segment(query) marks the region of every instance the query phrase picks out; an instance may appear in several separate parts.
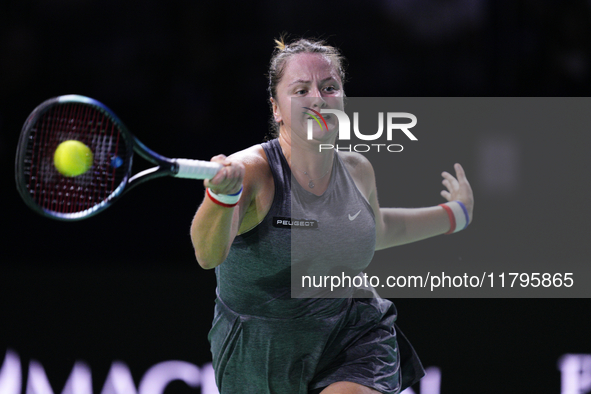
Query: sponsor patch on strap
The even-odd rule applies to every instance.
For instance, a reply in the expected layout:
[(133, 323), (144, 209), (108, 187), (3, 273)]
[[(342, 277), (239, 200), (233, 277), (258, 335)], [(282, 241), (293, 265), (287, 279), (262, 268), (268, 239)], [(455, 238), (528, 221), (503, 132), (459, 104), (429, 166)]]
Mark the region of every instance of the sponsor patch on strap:
[(293, 228), (310, 229), (314, 229), (318, 228), (318, 221), (309, 219), (294, 219), (287, 217), (273, 217), (273, 226), (279, 228), (286, 228), (290, 229)]

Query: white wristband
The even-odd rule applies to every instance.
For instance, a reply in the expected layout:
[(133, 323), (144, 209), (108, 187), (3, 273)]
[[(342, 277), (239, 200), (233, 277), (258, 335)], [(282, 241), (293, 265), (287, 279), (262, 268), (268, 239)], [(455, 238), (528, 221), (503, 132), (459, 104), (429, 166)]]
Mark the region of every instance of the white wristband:
[(236, 194), (216, 194), (209, 188), (206, 189), (207, 194), (211, 200), (219, 205), (226, 207), (232, 207), (236, 205), (239, 201), (243, 190), (243, 185), (240, 189)]
[(439, 204), (447, 211), (450, 221), (450, 230), (446, 234), (454, 233), (462, 230), (466, 228), (469, 223), (469, 216), (464, 204), (459, 201), (452, 201), (444, 204)]

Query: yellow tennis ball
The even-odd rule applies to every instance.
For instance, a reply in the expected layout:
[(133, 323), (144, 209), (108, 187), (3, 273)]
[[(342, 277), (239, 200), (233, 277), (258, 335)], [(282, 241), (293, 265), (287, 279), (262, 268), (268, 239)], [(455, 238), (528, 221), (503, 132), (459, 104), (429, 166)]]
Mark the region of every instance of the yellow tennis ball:
[(81, 142), (76, 140), (68, 140), (59, 144), (54, 154), (54, 164), (57, 170), (63, 175), (69, 177), (74, 177), (83, 174), (89, 170), (93, 163), (93, 156), (92, 152), (88, 146)]

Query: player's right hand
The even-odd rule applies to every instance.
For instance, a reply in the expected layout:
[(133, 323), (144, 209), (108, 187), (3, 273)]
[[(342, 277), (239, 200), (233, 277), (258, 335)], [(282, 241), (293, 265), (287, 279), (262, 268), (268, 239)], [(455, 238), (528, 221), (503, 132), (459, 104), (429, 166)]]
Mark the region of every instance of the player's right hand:
[(204, 181), (204, 186), (210, 188), (210, 190), (217, 194), (234, 194), (240, 191), (244, 179), (245, 169), (243, 163), (231, 157), (229, 158), (222, 154), (213, 157), (210, 161), (218, 163), (223, 166), (212, 179)]

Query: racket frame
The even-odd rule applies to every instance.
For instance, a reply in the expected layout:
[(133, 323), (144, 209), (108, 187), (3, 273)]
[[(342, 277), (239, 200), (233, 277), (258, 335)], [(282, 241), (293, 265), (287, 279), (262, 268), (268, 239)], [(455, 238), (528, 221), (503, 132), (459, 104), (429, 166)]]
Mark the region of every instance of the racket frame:
[[(67, 221), (81, 220), (96, 215), (109, 207), (125, 193), (146, 181), (165, 176), (179, 176), (184, 178), (203, 179), (210, 179), (222, 167), (218, 164), (196, 160), (178, 159), (173, 159), (160, 155), (149, 148), (135, 137), (113, 111), (95, 99), (79, 95), (65, 95), (48, 99), (35, 108), (24, 123), (19, 140), (15, 162), (15, 174), (17, 189), (25, 202), (32, 210), (46, 217)], [(114, 191), (105, 199), (92, 207), (82, 211), (70, 213), (62, 213), (41, 207), (30, 194), (24, 174), (25, 160), (28, 142), (32, 129), (45, 112), (57, 105), (69, 104), (74, 103), (87, 105), (97, 109), (111, 119), (119, 129), (127, 147), (124, 162), (127, 166), (123, 179)], [(134, 152), (155, 166), (131, 175)], [(203, 175), (201, 170), (195, 172), (193, 168), (208, 166), (207, 174)], [(183, 175), (178, 174), (180, 165), (184, 168)]]

